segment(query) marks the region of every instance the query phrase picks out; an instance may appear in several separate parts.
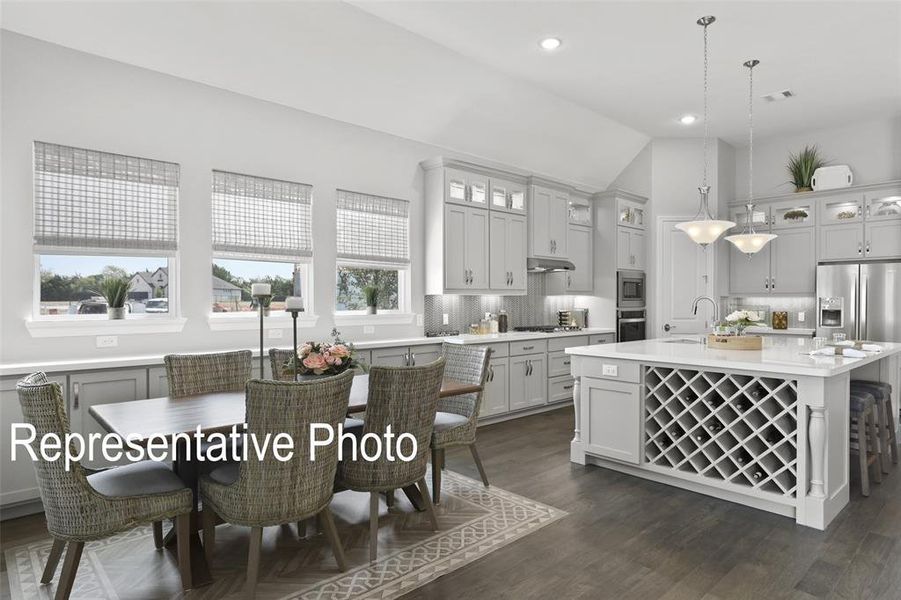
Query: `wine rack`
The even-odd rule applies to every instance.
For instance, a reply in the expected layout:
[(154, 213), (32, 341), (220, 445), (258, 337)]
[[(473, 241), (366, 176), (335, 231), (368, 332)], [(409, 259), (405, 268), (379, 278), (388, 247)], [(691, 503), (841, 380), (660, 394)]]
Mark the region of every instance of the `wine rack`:
[(797, 489), (797, 383), (793, 380), (665, 367), (646, 367), (644, 379), (645, 409), (645, 455), (647, 462), (658, 467), (715, 479), (746, 488), (793, 498)]

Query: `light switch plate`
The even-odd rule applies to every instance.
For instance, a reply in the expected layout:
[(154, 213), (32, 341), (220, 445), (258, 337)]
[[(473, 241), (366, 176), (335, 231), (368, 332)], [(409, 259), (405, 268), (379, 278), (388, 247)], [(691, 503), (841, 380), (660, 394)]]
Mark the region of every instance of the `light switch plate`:
[(416, 322), (417, 326), (423, 326), (424, 324), (424, 316), (421, 314), (417, 314), (416, 317)]
[(805, 313), (804, 311), (800, 311), (798, 314), (798, 321), (802, 323), (805, 322)]
[(283, 339), (283, 329), (269, 329), (267, 335), (268, 339)]
[(375, 332), (375, 327), (370, 325), (364, 325), (363, 328), (363, 333), (366, 334), (374, 334)]
[(449, 325), (449, 314), (447, 313), (443, 313), (442, 316), (442, 324), (445, 325)]
[(602, 374), (605, 376), (609, 376), (614, 377), (618, 376), (618, 365), (602, 364)]
[(109, 348), (118, 346), (118, 336), (96, 336), (96, 348)]

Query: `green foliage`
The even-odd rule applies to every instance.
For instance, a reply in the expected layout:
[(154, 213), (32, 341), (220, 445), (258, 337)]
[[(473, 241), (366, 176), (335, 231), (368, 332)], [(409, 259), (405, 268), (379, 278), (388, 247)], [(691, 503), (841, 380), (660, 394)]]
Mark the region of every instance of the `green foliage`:
[(382, 310), (393, 310), (399, 308), (399, 286), (398, 271), (366, 268), (345, 267), (341, 266), (337, 271), (336, 294), (336, 309), (341, 310), (362, 310), (369, 306), (363, 289), (369, 286), (378, 288), (377, 307)]
[(816, 169), (826, 165), (827, 161), (820, 156), (817, 146), (806, 146), (797, 154), (790, 154), (787, 170), (791, 176), (791, 181), (795, 186), (797, 190), (811, 187), (811, 180)]
[(124, 307), (130, 287), (130, 278), (126, 277), (108, 276), (103, 278), (96, 293), (104, 297), (107, 301), (110, 308), (120, 308)]
[(364, 287), (362, 291), (367, 306), (378, 306), (379, 287), (373, 285), (369, 285)]

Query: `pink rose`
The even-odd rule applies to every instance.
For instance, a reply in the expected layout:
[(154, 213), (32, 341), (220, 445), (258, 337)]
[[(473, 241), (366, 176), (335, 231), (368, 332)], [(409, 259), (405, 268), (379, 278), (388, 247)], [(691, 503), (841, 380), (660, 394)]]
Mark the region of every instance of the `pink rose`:
[(308, 368), (315, 371), (320, 371), (327, 368), (326, 360), (321, 354), (313, 353), (306, 357), (302, 362), (303, 365)]
[(340, 366), (342, 363), (342, 358), (338, 357), (331, 354), (325, 354), (325, 361), (330, 365)]
[(331, 347), (330, 351), (334, 356), (341, 357), (346, 357), (350, 355), (350, 351), (346, 346), (342, 344), (338, 344)]
[(312, 346), (309, 342), (298, 348), (298, 355), (302, 357), (309, 355), (312, 350)]

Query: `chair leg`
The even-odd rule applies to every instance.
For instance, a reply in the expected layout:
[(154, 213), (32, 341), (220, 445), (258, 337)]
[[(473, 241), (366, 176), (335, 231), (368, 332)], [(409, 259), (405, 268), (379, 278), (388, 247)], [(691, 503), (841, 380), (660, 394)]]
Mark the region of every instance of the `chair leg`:
[(419, 488), (423, 498), (427, 513), (434, 531), (438, 531), (439, 528), (434, 508), (429, 496), (429, 492), (425, 478), (423, 477), (418, 483)]
[(480, 474), (483, 484), (486, 488), (489, 487), (489, 482), (485, 471), (476, 447), (475, 442), (469, 445), (470, 451), (477, 468)]
[(879, 439), (876, 424), (876, 415), (879, 407), (875, 406), (869, 414), (867, 421), (867, 425), (869, 436), (869, 442), (872, 446), (872, 450), (875, 457), (873, 478), (876, 483), (882, 483), (882, 477), (881, 460), (879, 452)]
[(152, 528), (155, 548), (158, 550), (162, 549), (164, 547), (163, 530), (163, 525), (162, 521), (156, 521), (152, 523)]
[(259, 572), (262, 537), (262, 527), (252, 527), (250, 534), (250, 542), (248, 558), (246, 581), (244, 589), (244, 594), (246, 598), (254, 598)]
[(889, 444), (890, 434), (887, 425), (887, 408), (884, 399), (880, 399), (876, 405), (877, 422), (879, 439), (879, 465), (883, 474), (888, 474), (890, 457), (889, 450)]
[(204, 553), (208, 566), (212, 564), (214, 554), (215, 544), (216, 515), (211, 506), (204, 506), (202, 512), (202, 521), (203, 539)]
[(84, 546), (84, 542), (69, 542), (59, 582), (55, 596), (55, 600), (68, 600), (73, 587), (76, 574)]
[(47, 584), (51, 582), (55, 573), (58, 564), (66, 545), (65, 541), (57, 539), (54, 539), (53, 545), (50, 552), (41, 580), (41, 584)]
[(191, 565), (191, 540), (193, 533), (191, 530), (191, 513), (187, 513), (176, 516), (177, 542), (177, 555), (178, 563), (183, 589), (188, 590), (193, 587)]
[(385, 494), (387, 507), (390, 509), (394, 506), (395, 500), (395, 490), (388, 490)]
[(893, 464), (897, 464), (899, 451), (898, 446), (898, 442), (896, 434), (896, 424), (894, 411), (890, 397), (886, 398), (887, 426), (890, 440), (889, 445), (889, 449), (891, 453), (891, 460)]
[(379, 492), (370, 492), (370, 530), (369, 553), (370, 562), (374, 562), (377, 558), (378, 538), (379, 501)]
[(436, 449), (432, 448), (432, 503), (436, 504), (440, 503), (441, 483), (441, 472), (443, 468), (444, 456), (444, 449)]
[(854, 425), (856, 432), (858, 443), (858, 451), (861, 487), (861, 494), (865, 497), (870, 496), (869, 481), (868, 455), (865, 426), (866, 412), (859, 414), (857, 421)]
[(347, 566), (343, 549), (337, 531), (334, 521), (333, 516), (328, 507), (325, 507), (319, 514), (321, 524), (325, 534), (333, 550), (339, 570), (343, 572), (347, 570)]

